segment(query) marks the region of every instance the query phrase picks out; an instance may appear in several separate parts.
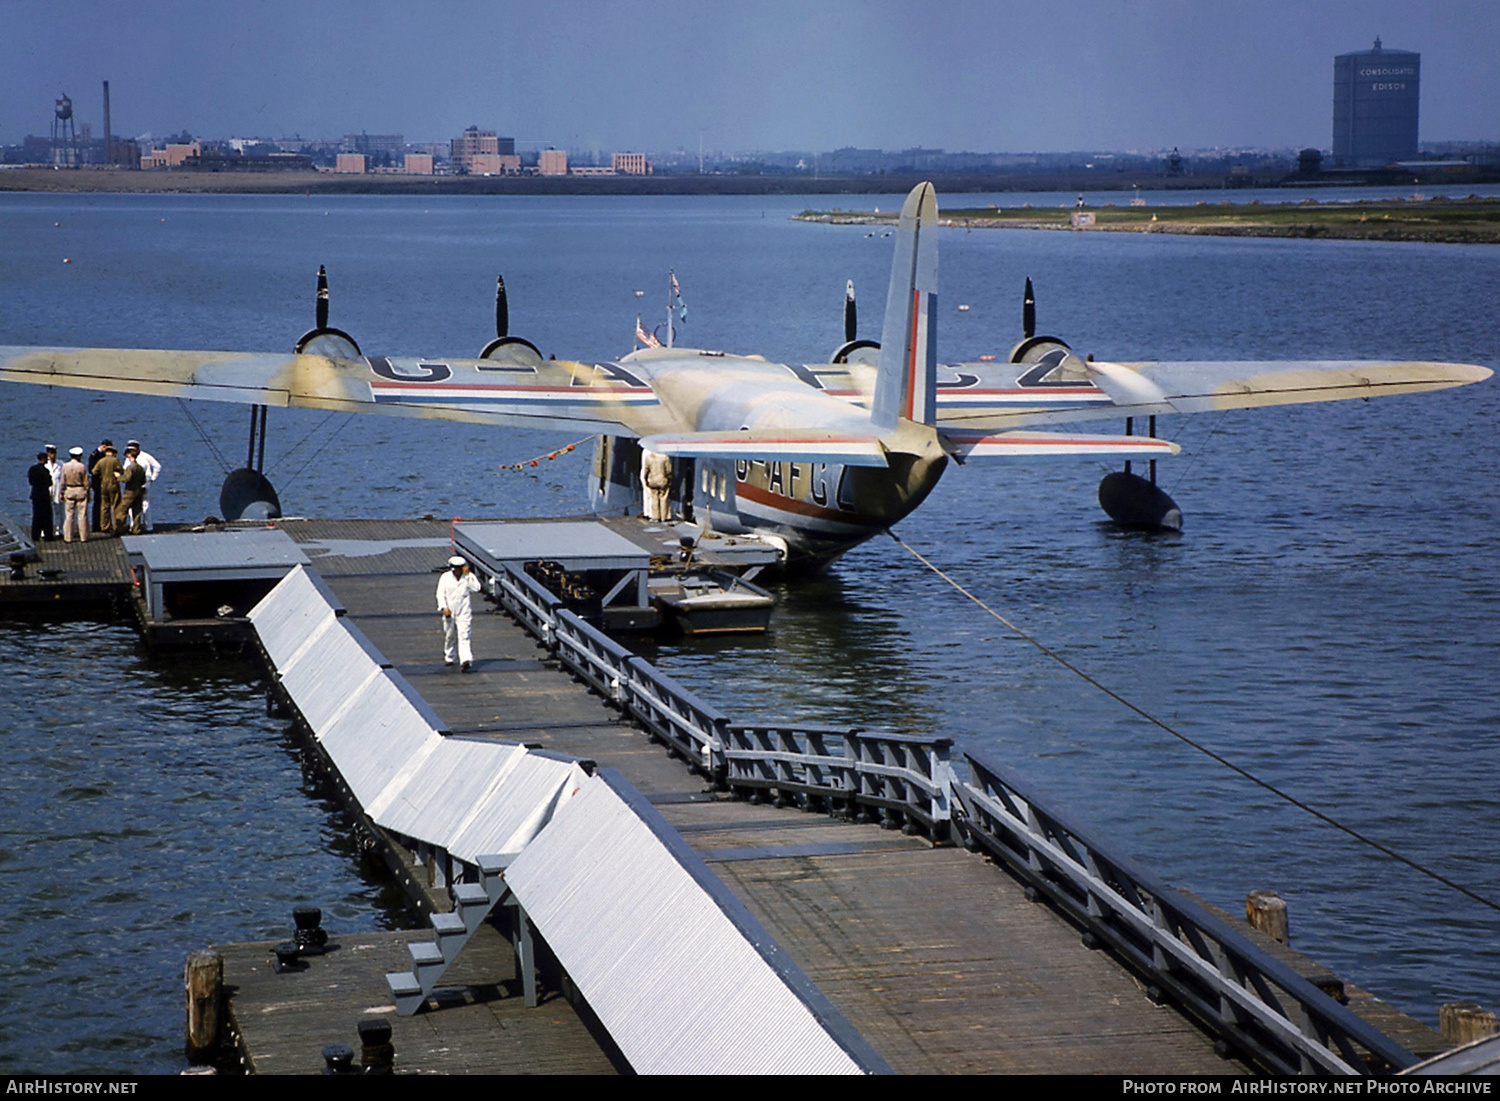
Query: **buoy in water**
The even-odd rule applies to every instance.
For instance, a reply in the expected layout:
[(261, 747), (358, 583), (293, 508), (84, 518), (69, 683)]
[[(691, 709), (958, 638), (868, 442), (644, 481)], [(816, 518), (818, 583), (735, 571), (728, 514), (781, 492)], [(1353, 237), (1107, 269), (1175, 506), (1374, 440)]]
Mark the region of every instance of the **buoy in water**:
[(1152, 482), (1132, 473), (1117, 471), (1109, 474), (1101, 481), (1098, 492), (1099, 505), (1115, 523), (1134, 529), (1154, 531), (1181, 531), (1183, 524), (1182, 512), (1172, 498)]

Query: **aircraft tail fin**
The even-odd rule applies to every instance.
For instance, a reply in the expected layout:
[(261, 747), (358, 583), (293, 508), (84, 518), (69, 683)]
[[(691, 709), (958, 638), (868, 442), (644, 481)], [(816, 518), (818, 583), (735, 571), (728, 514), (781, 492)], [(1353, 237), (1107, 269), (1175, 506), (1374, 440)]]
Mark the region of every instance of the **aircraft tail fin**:
[(935, 316), (937, 287), (937, 208), (934, 185), (924, 181), (910, 192), (901, 211), (887, 301), (871, 420), (879, 430), (894, 429), (901, 418), (932, 426), (935, 422), (936, 405), (935, 386), (936, 350)]

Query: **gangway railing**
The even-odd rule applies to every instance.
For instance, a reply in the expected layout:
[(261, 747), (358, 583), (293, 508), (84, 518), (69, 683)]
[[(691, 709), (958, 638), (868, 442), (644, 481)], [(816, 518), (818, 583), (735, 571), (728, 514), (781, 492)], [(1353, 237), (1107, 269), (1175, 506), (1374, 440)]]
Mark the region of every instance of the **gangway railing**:
[(770, 724), (736, 724), (725, 714), (564, 607), (562, 601), (526, 572), (504, 565), (491, 576), (490, 590), (518, 622), (532, 632), (569, 670), (623, 710), (717, 785), (752, 796), (770, 792), (782, 803), (795, 798), (803, 806), (849, 813), (857, 808), (896, 828), (921, 829), (936, 841), (948, 840), (951, 812), (952, 769), (947, 758), (951, 740)]
[(1047, 810), (1031, 788), (993, 763), (969, 754), (971, 780), (956, 789), (966, 842), (992, 856), (1036, 892), (1079, 923), (1148, 982), (1148, 993), (1159, 999), (1168, 995), (1235, 1047), (1275, 1073), (1305, 1075), (1388, 1073), (1415, 1064), (1418, 1058), (1186, 895), (1116, 856), (1089, 835)]
[(951, 798), (955, 777), (949, 758), (951, 739), (918, 737), (809, 726), (750, 724), (730, 724), (726, 729), (726, 784), (730, 789), (757, 799), (771, 792), (782, 805), (795, 801), (805, 808), (850, 816), (862, 814), (879, 819), (884, 825), (913, 832), (919, 828), (936, 841), (950, 840)]
[(1086, 944), (1107, 948), (1143, 981), (1150, 996), (1175, 1002), (1234, 1050), (1269, 1072), (1300, 1075), (1381, 1075), (1416, 1064), (1418, 1058), (1188, 896), (1138, 869), (1044, 806), (1030, 787), (994, 763), (968, 753), (969, 780), (960, 780), (950, 758), (951, 740), (794, 724), (735, 722), (562, 606), (562, 602), (532, 578), (507, 566), (492, 580), (491, 591), (564, 665), (684, 757), (717, 785), (745, 796), (837, 815), (860, 815), (909, 832), (921, 830), (936, 844), (957, 840), (990, 856), (1021, 880), (1032, 897), (1043, 898), (1082, 927)]

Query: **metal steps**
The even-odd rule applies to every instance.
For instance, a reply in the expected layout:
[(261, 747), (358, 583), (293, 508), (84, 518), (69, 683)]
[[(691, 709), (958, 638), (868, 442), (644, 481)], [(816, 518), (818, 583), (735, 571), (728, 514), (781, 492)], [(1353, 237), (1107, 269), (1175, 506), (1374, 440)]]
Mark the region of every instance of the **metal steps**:
[(451, 888), (454, 904), (453, 911), (431, 915), (432, 940), (412, 942), (408, 947), (412, 960), (412, 970), (385, 974), (399, 1016), (412, 1016), (423, 1006), (445, 972), (497, 904), (514, 908), (512, 939), (527, 1006), (537, 1005), (535, 972), (529, 924), (524, 913), (506, 887), (504, 873), (510, 856), (485, 856), (470, 868), (477, 872), (479, 882), (457, 882)]

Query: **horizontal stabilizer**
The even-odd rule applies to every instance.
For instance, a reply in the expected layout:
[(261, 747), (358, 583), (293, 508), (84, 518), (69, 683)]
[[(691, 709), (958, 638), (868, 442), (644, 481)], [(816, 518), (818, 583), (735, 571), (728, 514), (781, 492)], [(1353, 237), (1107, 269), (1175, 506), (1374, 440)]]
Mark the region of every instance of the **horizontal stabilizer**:
[(945, 450), (960, 460), (1052, 456), (1094, 455), (1122, 459), (1152, 459), (1178, 454), (1181, 449), (1177, 444), (1154, 437), (1016, 431), (997, 434), (982, 434), (940, 429), (939, 434)]
[(853, 466), (884, 467), (888, 465), (885, 451), (878, 437), (814, 431), (802, 432), (746, 431), (712, 431), (648, 436), (640, 440), (640, 445), (647, 450), (672, 456), (732, 459), (752, 459), (832, 463)]

